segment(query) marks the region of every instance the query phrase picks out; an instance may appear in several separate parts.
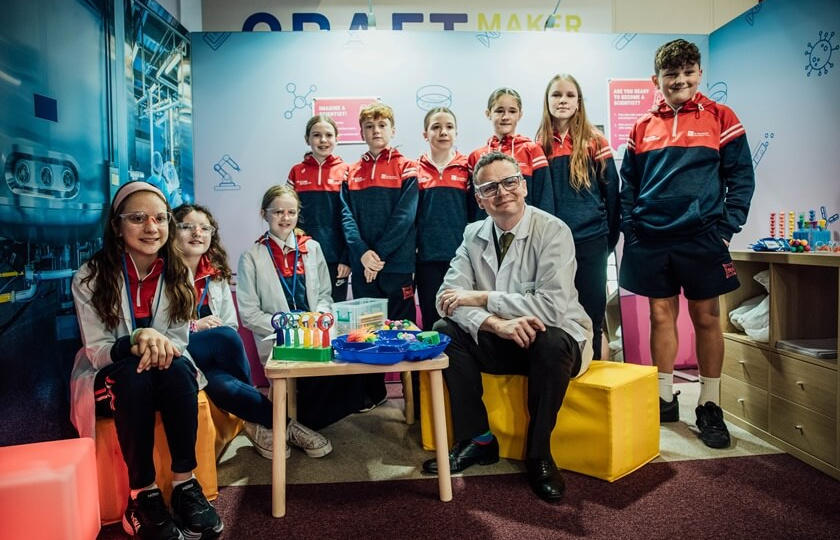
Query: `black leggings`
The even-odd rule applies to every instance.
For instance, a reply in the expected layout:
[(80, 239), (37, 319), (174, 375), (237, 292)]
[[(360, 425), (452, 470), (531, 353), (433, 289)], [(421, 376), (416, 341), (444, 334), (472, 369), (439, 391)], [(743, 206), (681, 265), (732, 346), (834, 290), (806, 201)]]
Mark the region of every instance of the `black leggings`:
[(197, 395), (198, 389), (195, 369), (185, 357), (175, 358), (168, 370), (150, 369), (137, 373), (139, 358), (134, 355), (100, 369), (96, 376), (94, 386), (97, 416), (114, 418), (117, 436), (129, 474), (129, 485), (131, 489), (140, 489), (154, 483), (156, 475), (153, 456), (155, 421), (155, 412), (160, 411), (172, 460), (171, 470), (176, 473), (185, 473), (194, 470), (197, 465), (195, 454), (198, 419)]

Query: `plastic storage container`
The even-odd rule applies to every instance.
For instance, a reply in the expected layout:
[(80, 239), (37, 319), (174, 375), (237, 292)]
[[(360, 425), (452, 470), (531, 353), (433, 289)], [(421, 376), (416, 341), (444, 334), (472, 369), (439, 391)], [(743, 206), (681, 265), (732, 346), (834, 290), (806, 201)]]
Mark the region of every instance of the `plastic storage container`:
[(387, 299), (371, 298), (360, 298), (347, 301), (334, 303), (332, 309), (335, 319), (336, 336), (340, 336), (361, 328), (367, 327), (375, 330), (381, 328), (387, 317)]

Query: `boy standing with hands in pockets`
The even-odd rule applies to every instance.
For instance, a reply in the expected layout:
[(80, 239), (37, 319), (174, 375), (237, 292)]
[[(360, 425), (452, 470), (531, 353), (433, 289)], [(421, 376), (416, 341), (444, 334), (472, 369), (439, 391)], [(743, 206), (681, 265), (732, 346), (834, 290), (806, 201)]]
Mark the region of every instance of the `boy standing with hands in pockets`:
[(700, 53), (696, 45), (681, 38), (662, 45), (655, 54), (655, 73), (651, 80), (662, 94), (651, 111), (637, 120), (630, 133), (626, 152), (621, 168), (622, 229), (625, 238), (624, 253), (620, 271), (620, 286), (649, 298), (651, 315), (651, 356), (659, 372), (660, 422), (679, 422), (679, 405), (673, 390), (673, 371), (678, 345), (677, 321), (680, 289), (684, 291), (696, 337), (696, 353), (699, 366), (701, 390), (696, 413), (700, 439), (711, 448), (727, 448), (731, 442), (720, 405), (720, 380), (724, 351), (718, 296), (740, 287), (728, 248), (730, 239), (745, 224), (754, 188), (754, 170), (744, 128), (732, 110), (709, 99), (697, 90), (701, 79)]

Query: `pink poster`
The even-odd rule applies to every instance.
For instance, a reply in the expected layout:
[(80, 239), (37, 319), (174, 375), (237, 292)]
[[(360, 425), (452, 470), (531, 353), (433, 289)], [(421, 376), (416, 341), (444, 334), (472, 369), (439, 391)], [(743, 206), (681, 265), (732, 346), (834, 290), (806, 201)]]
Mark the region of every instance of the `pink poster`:
[[(609, 110), (610, 120), (609, 127), (610, 142), (614, 151), (623, 153), (629, 132), (636, 120), (652, 108), (657, 90), (649, 78), (647, 79), (614, 79), (609, 81)], [(615, 157), (622, 158), (621, 154)]]
[(361, 108), (379, 100), (374, 97), (349, 97), (345, 98), (313, 98), (313, 115), (323, 114), (331, 117), (335, 122), (338, 128), (338, 144), (356, 144), (364, 142), (361, 136), (358, 118), (359, 112)]

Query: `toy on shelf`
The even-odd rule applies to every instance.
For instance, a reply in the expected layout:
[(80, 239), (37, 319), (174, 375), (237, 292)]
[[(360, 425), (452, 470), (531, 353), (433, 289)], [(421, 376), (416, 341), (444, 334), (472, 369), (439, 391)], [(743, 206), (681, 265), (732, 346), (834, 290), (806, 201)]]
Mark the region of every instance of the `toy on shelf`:
[(365, 328), (361, 328), (353, 331), (347, 334), (346, 342), (370, 343), (375, 342), (377, 338), (376, 334), (373, 330)]
[[(822, 206), (819, 211), (822, 217), (818, 219), (816, 211), (812, 209), (799, 214), (796, 220), (796, 213), (792, 211), (788, 212), (787, 231), (785, 225), (785, 211), (775, 213), (771, 212), (769, 218), (769, 228), (770, 236), (759, 240), (749, 247), (756, 251), (790, 251), (796, 253), (825, 252), (840, 252), (840, 243), (831, 242), (831, 232), (826, 228), (829, 224), (840, 219), (838, 214), (827, 217), (826, 207)], [(780, 236), (776, 237), (777, 228)]]
[(330, 330), (334, 325), (335, 320), (332, 313), (310, 312), (279, 312), (272, 315), (271, 323), (275, 331), (275, 343), (272, 354), (272, 360), (326, 362), (332, 360), (332, 348), (330, 340)]

